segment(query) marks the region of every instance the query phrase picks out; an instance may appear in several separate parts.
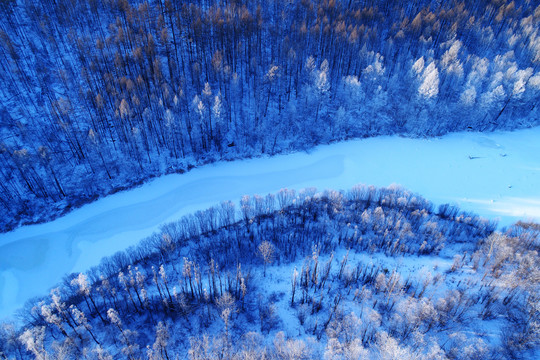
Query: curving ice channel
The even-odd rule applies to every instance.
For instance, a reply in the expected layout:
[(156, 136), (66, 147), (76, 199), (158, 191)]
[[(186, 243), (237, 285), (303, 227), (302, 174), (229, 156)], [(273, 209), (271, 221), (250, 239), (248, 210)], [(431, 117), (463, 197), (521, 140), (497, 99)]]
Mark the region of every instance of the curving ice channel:
[(185, 214), (228, 200), (235, 202), (244, 194), (265, 194), (287, 188), (347, 189), (359, 183), (387, 186), (391, 184), (399, 184), (437, 204), (452, 203), (491, 219), (499, 218), (501, 225), (508, 225), (520, 219), (540, 221), (540, 127), (512, 132), (482, 133), (459, 133), (433, 139), (411, 139), (396, 137), (384, 137), (350, 141), (317, 147), (308, 153), (299, 153), (208, 165), (181, 175), (167, 175), (134, 189), (112, 195), (85, 206), (49, 223), (22, 227), (10, 233), (0, 234), (0, 319), (11, 316), (28, 298), (44, 294), (67, 273), (83, 271), (99, 263), (101, 258), (133, 245), (159, 228), (160, 224), (176, 219)]

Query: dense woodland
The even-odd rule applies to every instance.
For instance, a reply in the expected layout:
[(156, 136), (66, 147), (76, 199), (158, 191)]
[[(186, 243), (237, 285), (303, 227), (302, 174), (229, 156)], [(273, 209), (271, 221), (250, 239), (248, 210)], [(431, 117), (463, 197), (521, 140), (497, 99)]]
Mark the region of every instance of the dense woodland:
[(445, 204), (437, 210), (427, 201), (398, 187), (377, 189), (372, 187), (358, 186), (346, 192), (305, 190), (298, 193), (288, 190), (264, 197), (244, 197), (238, 207), (228, 202), (163, 226), (160, 232), (145, 240), (138, 246), (104, 259), (101, 264), (85, 273), (68, 275), (48, 296), (30, 301), (20, 313), (21, 328), (8, 324), (0, 325), (0, 358), (15, 359), (289, 359), (532, 359), (540, 353), (540, 263), (537, 258), (540, 247), (540, 224), (519, 223), (502, 232), (494, 232), (495, 224)]
[(290, 1), (188, 0), (184, 1), (90, 0), (7, 0), (0, 2), (0, 208), (0, 230), (8, 230), (21, 223), (46, 220), (83, 203), (164, 173), (185, 171), (202, 163), (304, 149), (334, 140), (390, 134), (414, 136), (436, 136), (451, 131), (509, 129), (538, 125), (540, 89), (540, 7), (533, 1), (394, 1), (308, 0)]

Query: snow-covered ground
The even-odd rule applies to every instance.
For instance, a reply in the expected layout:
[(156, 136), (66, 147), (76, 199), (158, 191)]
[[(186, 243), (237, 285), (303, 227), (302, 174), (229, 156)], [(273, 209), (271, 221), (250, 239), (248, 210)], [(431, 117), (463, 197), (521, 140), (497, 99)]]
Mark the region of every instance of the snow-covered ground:
[(309, 153), (302, 153), (216, 164), (202, 167), (181, 175), (168, 175), (150, 182), (136, 189), (112, 195), (76, 210), (63, 217), (48, 223), (22, 227), (12, 232), (0, 235), (0, 318), (9, 317), (29, 298), (44, 294), (67, 273), (83, 271), (99, 263), (100, 259), (135, 244), (158, 229), (159, 225), (199, 209), (204, 209), (221, 201), (230, 200), (237, 202), (243, 194), (266, 194), (284, 188), (348, 189), (358, 183), (386, 186), (395, 183), (418, 193), (436, 204), (451, 203), (459, 205), (462, 210), (472, 211), (491, 219), (499, 218), (501, 225), (508, 225), (520, 219), (540, 221), (540, 128), (512, 132), (452, 134), (439, 139), (411, 139), (396, 137), (383, 137), (351, 141), (318, 147)]

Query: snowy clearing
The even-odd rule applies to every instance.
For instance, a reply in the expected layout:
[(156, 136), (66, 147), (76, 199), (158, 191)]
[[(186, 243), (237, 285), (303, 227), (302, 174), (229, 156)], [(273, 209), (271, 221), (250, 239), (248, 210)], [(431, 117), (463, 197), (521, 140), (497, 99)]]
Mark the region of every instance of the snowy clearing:
[(86, 270), (104, 257), (135, 244), (158, 229), (160, 225), (186, 214), (226, 200), (238, 201), (243, 194), (266, 194), (284, 188), (299, 189), (309, 187), (347, 189), (359, 183), (387, 186), (395, 182), (437, 204), (450, 203), (459, 205), (462, 210), (475, 212), (490, 219), (499, 219), (502, 227), (521, 219), (540, 221), (540, 127), (512, 132), (452, 134), (439, 139), (411, 139), (396, 137), (383, 137), (351, 141), (318, 147), (309, 153), (299, 153), (209, 165), (181, 175), (168, 175), (150, 182), (136, 189), (112, 195), (76, 210), (63, 217), (48, 223), (22, 227), (10, 233), (0, 234), (0, 318), (11, 316), (28, 298), (44, 294), (67, 273)]

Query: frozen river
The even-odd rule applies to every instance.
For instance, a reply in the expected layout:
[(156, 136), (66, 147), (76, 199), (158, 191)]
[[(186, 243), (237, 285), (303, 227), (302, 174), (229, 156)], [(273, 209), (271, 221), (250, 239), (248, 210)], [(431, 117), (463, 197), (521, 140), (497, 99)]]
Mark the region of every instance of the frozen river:
[(409, 139), (397, 137), (384, 137), (351, 141), (318, 147), (310, 152), (208, 165), (181, 175), (168, 175), (154, 180), (140, 187), (110, 196), (76, 210), (63, 217), (48, 223), (22, 227), (12, 232), (0, 235), (0, 319), (10, 316), (31, 297), (46, 294), (66, 273), (83, 271), (99, 263), (100, 259), (135, 244), (158, 229), (161, 224), (178, 218), (184, 214), (208, 207), (226, 199), (237, 203), (243, 194), (266, 194), (284, 188), (300, 189), (307, 187), (347, 189), (359, 183), (387, 186), (391, 184), (400, 184), (437, 204), (450, 203), (459, 205), (463, 210), (472, 211), (490, 219), (499, 218), (501, 225), (508, 225), (520, 219), (540, 221), (540, 128), (512, 132), (484, 133), (459, 133), (436, 139)]

